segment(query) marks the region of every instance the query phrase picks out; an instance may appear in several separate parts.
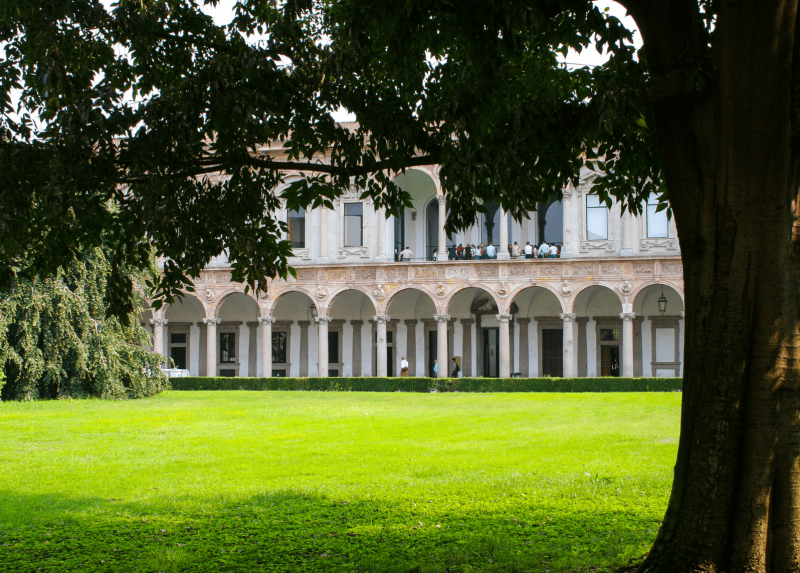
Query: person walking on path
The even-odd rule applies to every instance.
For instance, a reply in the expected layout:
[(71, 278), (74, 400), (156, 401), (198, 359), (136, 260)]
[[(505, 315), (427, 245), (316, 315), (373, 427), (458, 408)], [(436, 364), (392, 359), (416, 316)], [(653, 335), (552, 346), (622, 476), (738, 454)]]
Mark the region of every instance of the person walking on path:
[(457, 362), (455, 356), (452, 360), (452, 376), (450, 377), (457, 378), (460, 372), (460, 368)]
[(433, 368), (433, 377), (437, 377), (438, 373), (438, 360), (435, 359), (434, 361)]
[(405, 357), (406, 356), (402, 356), (401, 361), (401, 377), (406, 377), (408, 376), (409, 364)]

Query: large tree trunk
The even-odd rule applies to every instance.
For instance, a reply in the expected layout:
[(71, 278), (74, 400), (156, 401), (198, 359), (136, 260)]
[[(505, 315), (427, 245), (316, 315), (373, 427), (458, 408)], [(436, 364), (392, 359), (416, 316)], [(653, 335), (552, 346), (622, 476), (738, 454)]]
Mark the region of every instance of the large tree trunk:
[[(791, 120), (796, 0), (786, 1), (719, 1), (711, 81), (699, 94), (669, 96), (654, 104), (662, 154), (682, 250), (686, 298), (685, 371), (680, 440), (671, 499), (657, 541), (639, 571), (651, 573), (728, 572), (800, 572), (800, 392), (798, 388), (798, 314), (800, 290), (792, 236), (797, 189)], [(660, 21), (650, 18), (651, 1), (633, 11), (642, 32), (647, 50), (662, 74), (678, 68), (691, 50), (691, 30), (672, 29), (688, 2), (662, 2), (659, 9), (670, 13)], [(657, 50), (670, 45), (676, 53), (659, 58)]]

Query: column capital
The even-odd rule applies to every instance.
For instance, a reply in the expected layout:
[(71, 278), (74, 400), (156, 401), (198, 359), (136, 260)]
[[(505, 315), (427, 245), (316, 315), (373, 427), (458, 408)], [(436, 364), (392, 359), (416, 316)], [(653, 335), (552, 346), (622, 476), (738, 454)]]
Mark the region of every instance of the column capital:
[(437, 196), (436, 197), (439, 204), (445, 204), (446, 202), (446, 198), (444, 194), (443, 193), (441, 194), (437, 194)]
[(631, 312), (624, 312), (619, 314), (619, 318), (623, 320), (624, 321), (630, 321), (634, 320), (636, 316), (635, 313)]
[(563, 322), (574, 322), (576, 318), (576, 313), (561, 313), (560, 312), (559, 317)]
[(258, 317), (258, 321), (259, 325), (263, 325), (267, 324), (271, 325), (275, 323), (276, 319), (275, 317)]
[(164, 326), (168, 324), (168, 319), (164, 318), (154, 318), (149, 320), (152, 325)]
[(445, 323), (449, 322), (450, 318), (450, 314), (435, 314), (433, 319), (437, 322), (441, 323)]
[(314, 317), (314, 321), (319, 324), (325, 323), (326, 324), (330, 323), (332, 321), (332, 317), (328, 316), (316, 316), (318, 317)]
[(498, 314), (494, 316), (496, 316), (497, 320), (501, 322), (502, 323), (506, 323), (510, 322), (513, 318), (511, 314)]
[(373, 321), (379, 324), (385, 324), (389, 322), (390, 320), (390, 316), (388, 315), (375, 315), (377, 316), (373, 316)]
[(685, 311), (681, 311), (680, 314), (681, 318), (685, 318)]
[(215, 326), (221, 323), (221, 319), (211, 317), (213, 318), (203, 318), (203, 322), (207, 325), (211, 325)]
[(350, 324), (353, 326), (362, 326), (364, 321), (362, 320), (350, 320)]
[(414, 326), (417, 324), (418, 320), (416, 319), (406, 319), (405, 318), (404, 323), (409, 326)]
[(304, 321), (298, 321), (298, 325), (302, 328), (306, 328), (310, 325), (310, 321), (306, 320)]

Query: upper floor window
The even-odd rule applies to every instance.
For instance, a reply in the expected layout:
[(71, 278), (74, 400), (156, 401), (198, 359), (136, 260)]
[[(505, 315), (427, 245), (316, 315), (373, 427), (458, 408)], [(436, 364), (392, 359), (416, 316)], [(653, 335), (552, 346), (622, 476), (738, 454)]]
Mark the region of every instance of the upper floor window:
[(359, 247), (363, 246), (363, 238), (362, 234), (363, 222), (363, 203), (359, 202), (353, 203), (344, 203), (344, 247)]
[(669, 238), (669, 228), (666, 207), (658, 211), (659, 200), (655, 195), (651, 194), (648, 198), (647, 203), (647, 212), (646, 216), (647, 230), (647, 234), (648, 238)]
[(586, 214), (587, 236), (587, 240), (604, 240), (608, 239), (608, 210), (606, 206), (597, 195), (590, 194), (586, 196)]
[(305, 210), (290, 210), (288, 213), (288, 238), (293, 248), (305, 248)]

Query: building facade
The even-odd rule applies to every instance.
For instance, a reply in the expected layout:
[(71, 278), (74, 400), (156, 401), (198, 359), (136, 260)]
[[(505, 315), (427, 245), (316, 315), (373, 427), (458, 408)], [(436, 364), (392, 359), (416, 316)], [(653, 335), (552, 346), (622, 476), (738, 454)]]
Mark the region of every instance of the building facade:
[[(675, 224), (649, 203), (642, 216), (620, 215), (619, 204), (608, 208), (589, 192), (594, 172), (584, 172), (579, 186), (563, 190), (563, 199), (543, 206), (520, 224), (492, 204), (474, 227), (452, 237), (444, 236), (447, 201), (439, 186), (436, 167), (410, 169), (395, 181), (412, 195), (413, 207), (390, 219), (355, 192), (339, 197), (333, 208), (276, 214), (288, 222), (297, 278), (271, 280), (265, 295), (244, 294), (244, 285), (232, 282), (228, 260), (222, 255), (210, 263), (181, 302), (142, 314), (142, 323), (153, 332), (154, 348), (194, 375), (251, 376), (398, 376), (402, 356), (409, 361), (409, 375), (430, 376), (438, 360), (438, 376), (450, 375), (454, 357), (464, 376), (658, 376), (682, 376), (683, 355), (683, 276)], [(512, 259), (504, 245), (544, 242), (563, 244), (561, 258)], [(497, 260), (447, 260), (448, 246), (469, 243), (498, 245)], [(397, 260), (405, 246), (413, 252), (413, 260)]]

